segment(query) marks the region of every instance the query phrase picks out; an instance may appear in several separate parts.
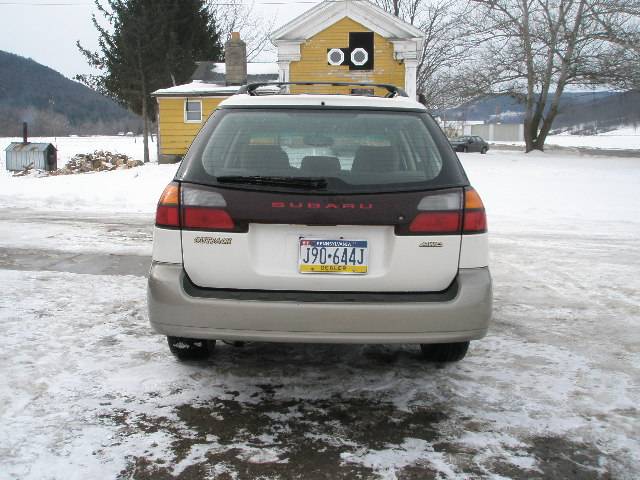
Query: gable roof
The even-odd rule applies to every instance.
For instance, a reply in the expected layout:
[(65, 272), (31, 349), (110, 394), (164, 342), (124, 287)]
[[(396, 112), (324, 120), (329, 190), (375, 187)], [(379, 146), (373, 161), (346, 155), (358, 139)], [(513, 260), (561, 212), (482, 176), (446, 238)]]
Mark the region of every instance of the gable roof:
[(425, 36), (422, 31), (366, 0), (325, 0), (275, 31), (271, 37), (272, 43), (277, 44), (281, 42), (307, 40), (343, 18), (348, 17), (374, 32), (386, 38), (393, 39), (421, 39)]
[(47, 151), (50, 147), (54, 150), (56, 150), (54, 146), (50, 143), (35, 143), (27, 142), (26, 144), (22, 142), (12, 142), (5, 148), (5, 152), (43, 152)]

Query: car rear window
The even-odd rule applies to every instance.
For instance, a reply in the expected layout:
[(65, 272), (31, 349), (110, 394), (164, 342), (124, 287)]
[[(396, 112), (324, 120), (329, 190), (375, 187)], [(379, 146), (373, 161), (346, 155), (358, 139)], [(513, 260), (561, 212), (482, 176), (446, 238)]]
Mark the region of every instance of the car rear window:
[(442, 133), (428, 115), (416, 112), (321, 109), (231, 109), (218, 111), (202, 130), (188, 154), (178, 175), (182, 180), (214, 185), (220, 177), (326, 178), (328, 190), (343, 193), (374, 191), (388, 191), (461, 185), (466, 183), (466, 177)]

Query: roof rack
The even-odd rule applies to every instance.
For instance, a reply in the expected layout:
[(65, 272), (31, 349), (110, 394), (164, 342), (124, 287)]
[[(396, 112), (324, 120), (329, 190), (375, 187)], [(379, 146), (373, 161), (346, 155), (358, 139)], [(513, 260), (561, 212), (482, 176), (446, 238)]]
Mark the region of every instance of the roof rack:
[(336, 86), (348, 86), (371, 87), (376, 87), (386, 89), (389, 93), (384, 97), (391, 98), (400, 96), (403, 97), (408, 97), (407, 93), (402, 89), (392, 84), (357, 82), (275, 82), (265, 82), (253, 83), (241, 86), (237, 93), (238, 94), (247, 94), (253, 96), (259, 95), (256, 90), (261, 87), (274, 86), (282, 87), (288, 85), (294, 85), (309, 86), (313, 85)]

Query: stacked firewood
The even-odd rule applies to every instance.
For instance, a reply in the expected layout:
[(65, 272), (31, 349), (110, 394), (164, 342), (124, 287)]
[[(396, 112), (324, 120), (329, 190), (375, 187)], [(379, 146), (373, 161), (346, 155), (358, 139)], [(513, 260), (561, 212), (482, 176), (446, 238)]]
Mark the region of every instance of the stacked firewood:
[(71, 158), (67, 164), (62, 168), (50, 172), (39, 170), (33, 170), (33, 163), (26, 167), (21, 171), (14, 173), (14, 176), (31, 176), (64, 175), (102, 171), (110, 171), (118, 169), (128, 169), (140, 166), (144, 164), (141, 160), (135, 160), (125, 154), (115, 153), (101, 150), (97, 150), (92, 153), (84, 154), (78, 154)]
[(68, 174), (85, 173), (95, 171), (108, 171), (118, 169), (125, 169), (137, 167), (143, 165), (142, 161), (133, 159), (125, 154), (114, 153), (107, 151), (98, 150), (93, 153), (85, 154), (76, 154), (62, 169), (58, 169), (54, 174), (60, 175)]

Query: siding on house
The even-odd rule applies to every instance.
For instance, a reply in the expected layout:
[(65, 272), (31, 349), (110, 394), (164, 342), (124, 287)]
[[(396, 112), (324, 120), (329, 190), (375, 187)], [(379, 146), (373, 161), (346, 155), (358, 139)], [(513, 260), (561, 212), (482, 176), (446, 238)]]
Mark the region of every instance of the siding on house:
[(158, 97), (159, 117), (159, 121), (160, 155), (176, 155), (180, 156), (184, 155), (195, 137), (210, 115), (224, 99), (229, 97), (189, 97), (190, 100), (202, 100), (202, 123), (185, 123), (185, 103), (186, 97), (174, 97), (170, 98)]
[[(349, 70), (348, 66), (333, 66), (328, 64), (327, 57), (328, 50), (332, 48), (346, 48), (349, 44), (349, 32), (367, 32), (371, 31), (348, 17), (346, 17), (302, 43), (300, 47), (301, 60), (290, 64), (290, 81), (301, 81), (346, 82), (350, 81), (378, 83), (387, 83), (403, 87), (405, 83), (405, 68), (403, 62), (394, 59), (393, 43), (374, 32), (374, 70)], [(349, 94), (351, 89), (347, 87), (322, 87), (317, 93), (334, 93)], [(292, 93), (311, 92), (313, 87), (291, 87)], [(375, 95), (383, 95), (387, 93), (385, 89), (376, 89)]]

